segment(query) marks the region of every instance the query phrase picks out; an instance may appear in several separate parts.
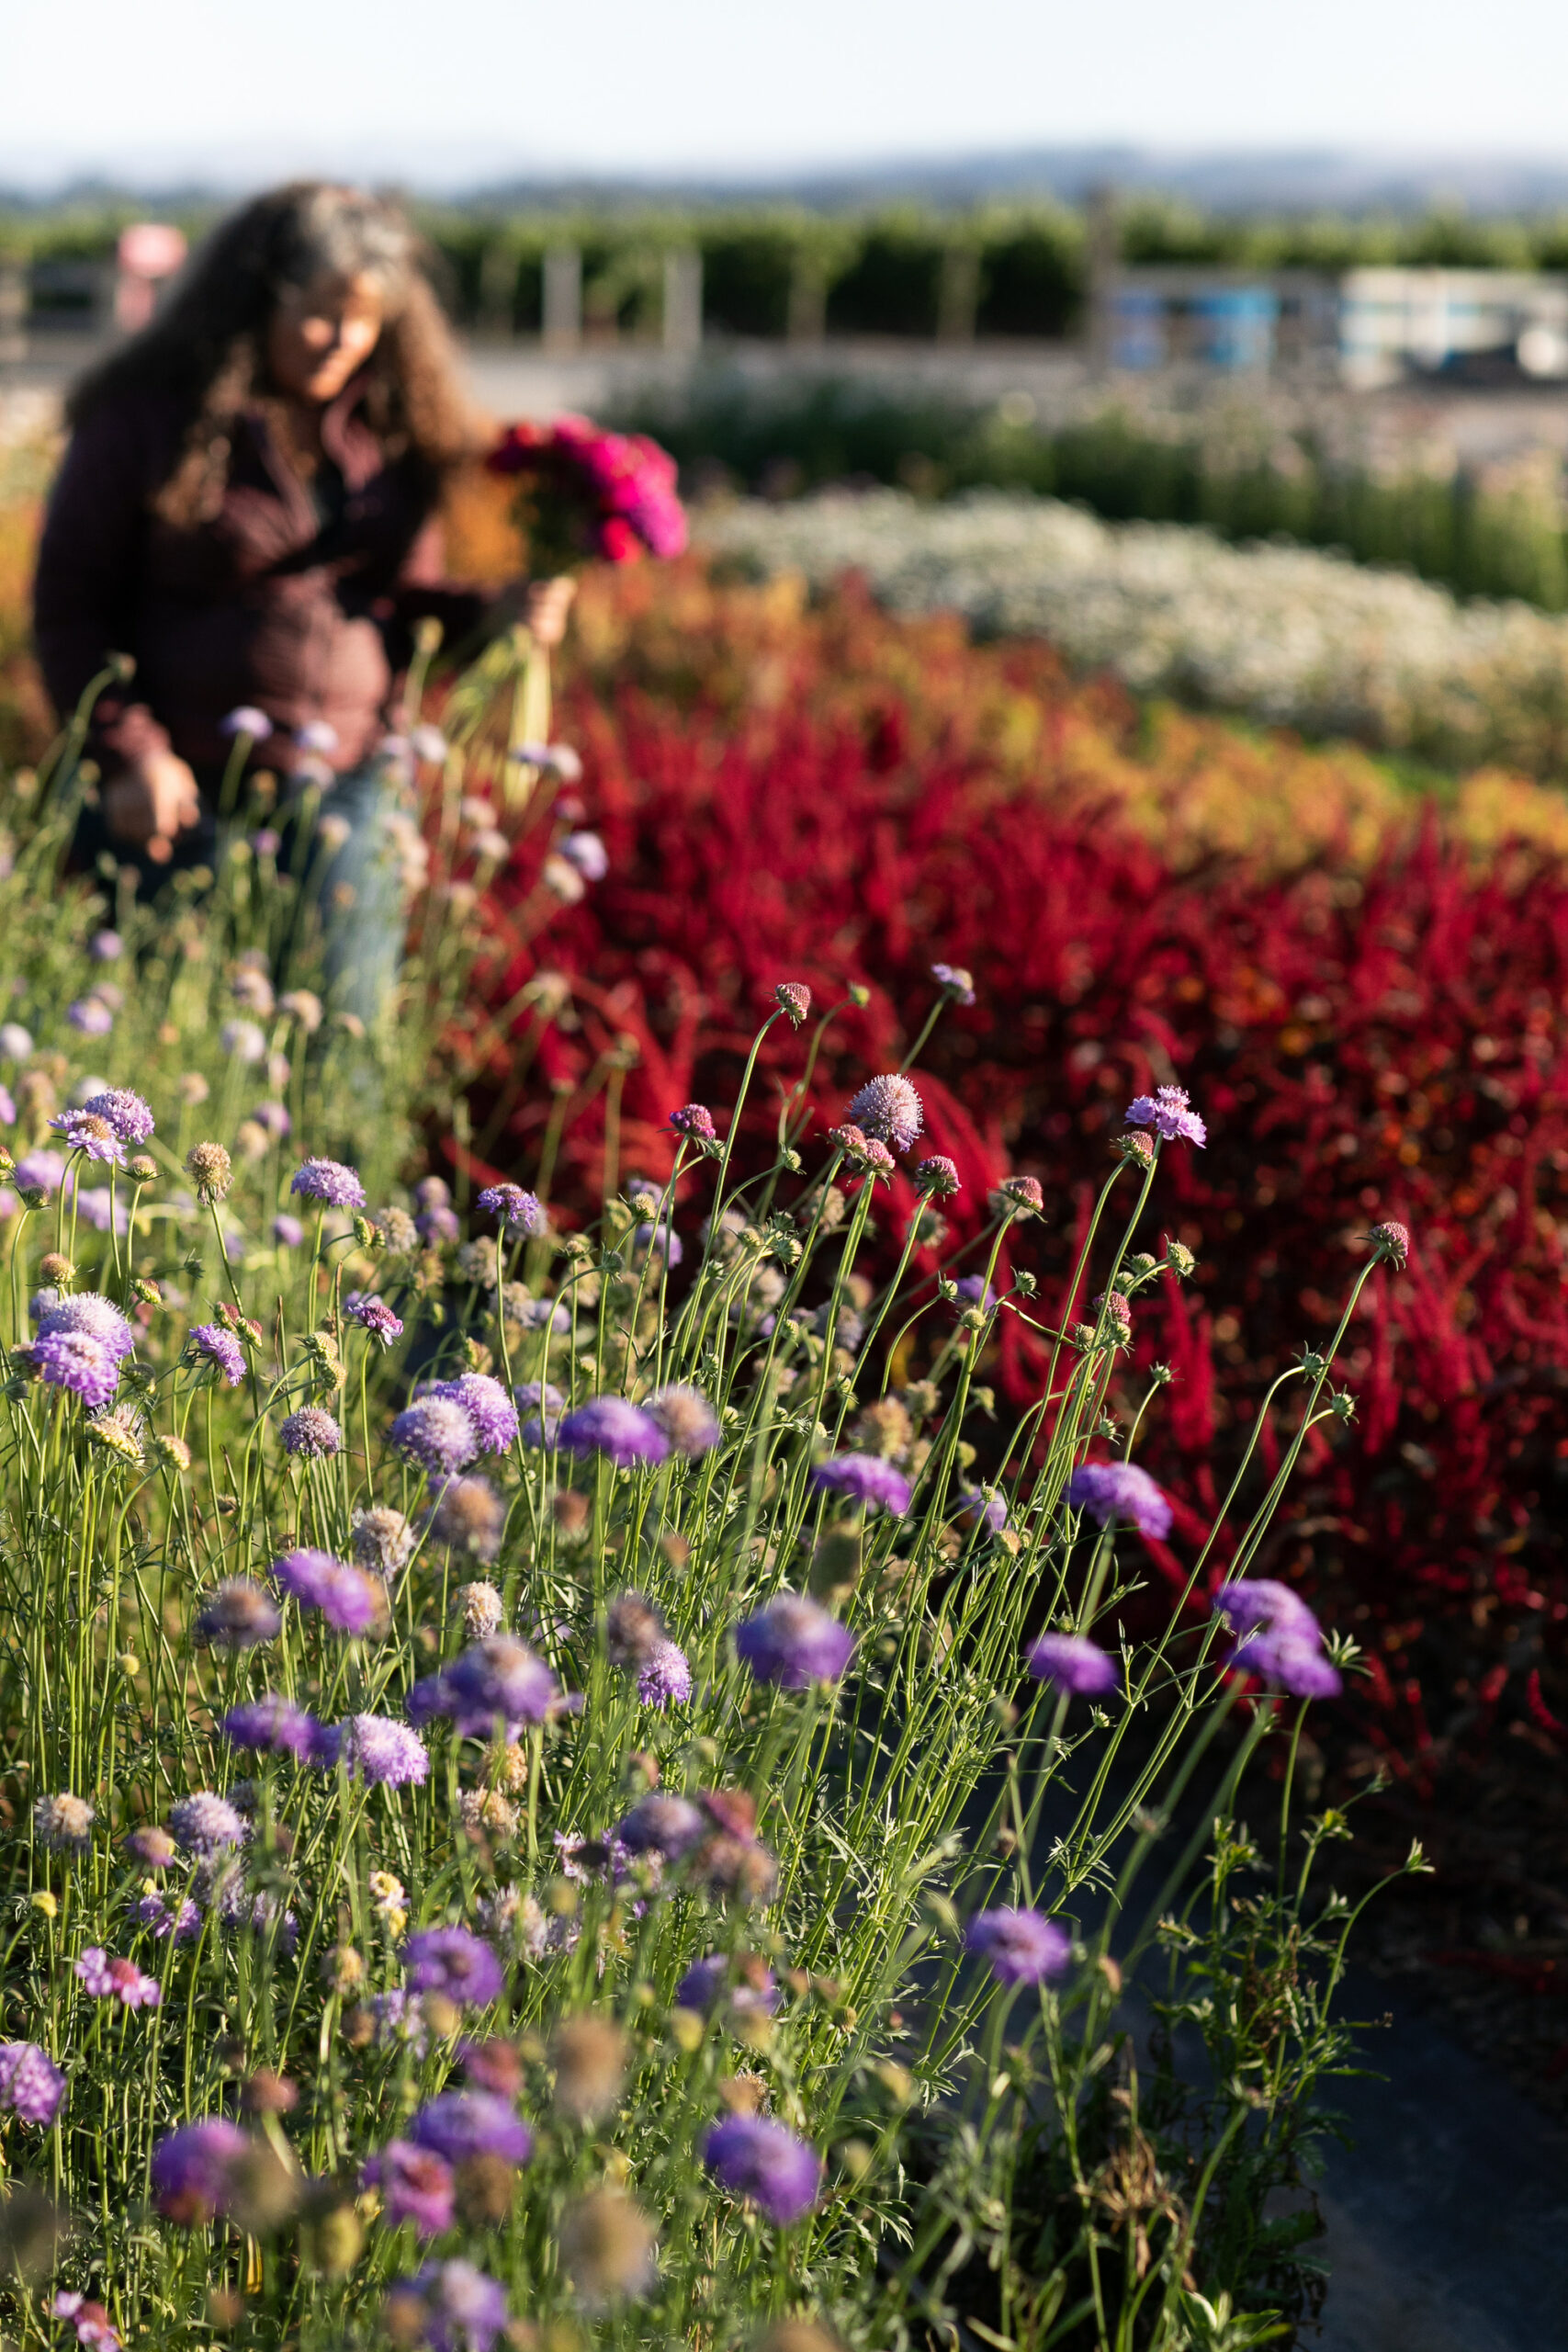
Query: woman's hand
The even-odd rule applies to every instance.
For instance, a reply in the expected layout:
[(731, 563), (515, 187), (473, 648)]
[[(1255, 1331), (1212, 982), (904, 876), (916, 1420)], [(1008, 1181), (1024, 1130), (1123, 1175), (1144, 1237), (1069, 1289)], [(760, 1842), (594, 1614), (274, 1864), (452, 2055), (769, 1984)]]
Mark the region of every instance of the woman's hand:
[(577, 592), (577, 581), (568, 574), (529, 583), (524, 597), (523, 618), (536, 644), (547, 650), (558, 646), (564, 638), (571, 605)]
[(188, 764), (170, 751), (152, 751), (133, 761), (103, 786), (100, 802), (107, 828), (113, 839), (144, 850), (154, 865), (169, 863), (175, 835), (200, 820), (201, 803), (195, 777)]

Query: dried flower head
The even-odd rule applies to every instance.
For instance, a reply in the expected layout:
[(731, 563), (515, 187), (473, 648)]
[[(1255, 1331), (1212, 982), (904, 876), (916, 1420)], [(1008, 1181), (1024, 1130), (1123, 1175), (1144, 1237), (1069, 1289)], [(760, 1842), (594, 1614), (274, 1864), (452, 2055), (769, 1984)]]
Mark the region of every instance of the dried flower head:
[(618, 2301), (650, 2292), (658, 2278), (655, 2257), (657, 2233), (653, 2222), (633, 2199), (617, 2189), (606, 2187), (570, 2202), (562, 2214), (558, 2239), (562, 2268), (579, 2297), (590, 2312), (601, 2312)]
[(499, 1556), (506, 1518), (506, 1503), (496, 1488), (484, 1477), (469, 1474), (444, 1483), (428, 1514), (427, 1530), (434, 1542), (489, 1565)]
[(404, 1568), (412, 1554), (415, 1538), (406, 1515), (389, 1506), (378, 1505), (356, 1511), (351, 1523), (350, 1546), (355, 1564), (389, 1581)]
[(627, 2053), (626, 2035), (613, 2018), (600, 2012), (589, 2011), (561, 2020), (550, 2041), (550, 2057), (556, 2075), (554, 2096), (556, 2107), (580, 2125), (594, 2121), (607, 2113), (618, 2100), (625, 2075)]
[(260, 1584), (247, 1577), (225, 1578), (213, 1590), (196, 1616), (196, 1629), (198, 1638), (211, 1645), (241, 1649), (272, 1640), (280, 1630), (281, 1617), (275, 1601)]
[(32, 1810), (35, 1834), (42, 1844), (54, 1850), (69, 1854), (82, 1854), (89, 1847), (95, 1809), (91, 1804), (69, 1792), (38, 1798)]
[(646, 1409), (676, 1454), (687, 1459), (698, 1459), (719, 1441), (720, 1426), (717, 1415), (705, 1394), (689, 1384), (670, 1384), (656, 1391), (648, 1400)]
[(465, 1632), (471, 1641), (486, 1639), (500, 1632), (504, 1623), (505, 1610), (502, 1596), (492, 1584), (483, 1581), (472, 1581), (458, 1586), (453, 1597), (453, 1611), (461, 1617)]
[(227, 1195), (232, 1185), (232, 1164), (229, 1151), (220, 1143), (208, 1141), (197, 1144), (188, 1153), (186, 1164), (199, 1202), (208, 1204), (220, 1203)]
[(1407, 1262), (1411, 1241), (1409, 1228), (1397, 1221), (1389, 1220), (1371, 1226), (1367, 1238), (1376, 1258), (1391, 1264), (1397, 1270), (1402, 1270)]
[(870, 1080), (852, 1096), (846, 1109), (846, 1122), (859, 1126), (866, 1136), (900, 1154), (908, 1152), (924, 1127), (923, 1104), (911, 1080), (901, 1073), (888, 1073)]

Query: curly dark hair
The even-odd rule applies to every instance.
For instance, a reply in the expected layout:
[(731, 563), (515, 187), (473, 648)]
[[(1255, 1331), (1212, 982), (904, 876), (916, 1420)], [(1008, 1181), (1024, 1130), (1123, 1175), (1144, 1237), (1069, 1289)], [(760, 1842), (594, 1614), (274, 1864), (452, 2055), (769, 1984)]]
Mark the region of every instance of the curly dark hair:
[(76, 426), (106, 402), (151, 388), (175, 393), (188, 406), (189, 419), (180, 457), (154, 502), (160, 515), (185, 526), (213, 512), (221, 496), (232, 428), (243, 411), (268, 406), (278, 398), (265, 370), (265, 331), (281, 293), (326, 275), (376, 277), (386, 308), (382, 331), (366, 367), (365, 418), (390, 457), (414, 456), (428, 468), (433, 485), (480, 447), (483, 429), (463, 393), (449, 331), (424, 271), (419, 241), (398, 208), (365, 191), (320, 181), (299, 181), (267, 192), (226, 219), (202, 244), (152, 323), (91, 369), (75, 386), (67, 403), (68, 422)]

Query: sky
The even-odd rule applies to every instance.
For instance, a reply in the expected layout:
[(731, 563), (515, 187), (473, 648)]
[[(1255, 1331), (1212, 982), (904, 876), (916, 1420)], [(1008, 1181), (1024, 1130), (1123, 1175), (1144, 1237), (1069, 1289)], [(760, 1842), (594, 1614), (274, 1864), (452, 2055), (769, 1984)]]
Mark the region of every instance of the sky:
[(167, 187), (188, 177), (235, 187), (292, 170), (363, 173), (439, 187), (553, 173), (757, 178), (795, 170), (1114, 141), (1186, 153), (1305, 146), (1568, 161), (1568, 8), (1552, 0), (0, 0), (0, 183), (45, 187), (86, 173)]

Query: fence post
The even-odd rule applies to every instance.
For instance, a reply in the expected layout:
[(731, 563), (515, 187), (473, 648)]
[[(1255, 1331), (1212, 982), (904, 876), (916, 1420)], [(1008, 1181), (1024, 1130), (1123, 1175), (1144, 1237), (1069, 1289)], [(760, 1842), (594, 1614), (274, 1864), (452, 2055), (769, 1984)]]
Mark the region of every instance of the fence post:
[(703, 260), (698, 248), (679, 248), (664, 253), (662, 267), (662, 345), (667, 352), (695, 353), (701, 346), (702, 334)]
[(582, 272), (581, 249), (574, 246), (551, 249), (544, 255), (542, 318), (545, 351), (557, 355), (575, 352), (581, 348), (582, 325)]
[(967, 242), (946, 245), (942, 254), (938, 292), (937, 341), (950, 344), (969, 343), (975, 340), (979, 293), (980, 256), (976, 246)]
[(27, 356), (27, 322), (29, 305), (29, 286), (25, 264), (15, 260), (0, 261), (0, 368), (20, 364)]

